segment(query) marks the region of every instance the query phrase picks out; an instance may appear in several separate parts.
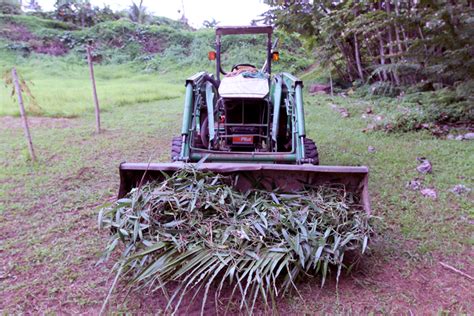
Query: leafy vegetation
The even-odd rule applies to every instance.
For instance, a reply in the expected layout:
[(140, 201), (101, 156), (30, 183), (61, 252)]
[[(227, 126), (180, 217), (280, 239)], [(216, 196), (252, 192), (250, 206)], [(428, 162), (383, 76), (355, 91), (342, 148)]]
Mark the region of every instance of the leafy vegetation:
[(276, 23), (285, 29), (299, 32), (311, 39), (318, 48), (322, 62), (329, 64), (343, 77), (350, 81), (358, 79), (364, 81), (372, 79), (389, 82), (395, 85), (413, 84), (422, 80), (435, 84), (452, 85), (456, 82), (473, 79), (474, 64), (472, 60), (474, 11), (471, 1), (396, 1), (360, 2), (353, 1), (339, 2), (315, 1), (278, 1), (266, 1), (276, 7), (271, 12)]
[[(270, 0), (266, 2), (274, 7), (264, 15), (285, 30), (301, 33), (317, 48), (317, 59), (324, 65), (330, 66), (335, 76), (357, 87), (364, 83), (369, 85), (370, 94), (395, 97), (415, 92), (436, 91), (436, 101), (428, 94), (424, 94), (425, 99), (420, 105), (425, 108), (417, 114), (418, 118), (410, 118), (405, 122), (396, 118), (393, 128), (404, 130), (412, 129), (419, 122), (455, 121), (462, 120), (472, 121), (472, 105), (474, 101), (474, 91), (472, 83), (474, 79), (474, 9), (472, 1), (447, 1), (441, 0), (419, 1), (305, 1)], [(401, 106), (405, 108), (413, 108), (411, 99), (419, 98), (419, 93), (412, 97), (406, 97), (407, 103)], [(435, 111), (445, 115), (433, 115)], [(403, 114), (398, 111), (394, 116)], [(397, 112), (393, 107), (391, 112)]]
[(1, 0), (0, 3), (0, 14), (19, 14), (21, 13), (21, 9), (19, 1), (15, 0)]
[(107, 6), (102, 9), (98, 7), (93, 7), (89, 1), (75, 0), (57, 0), (55, 4), (54, 18), (60, 21), (66, 22), (83, 27), (89, 27), (97, 23), (108, 20), (116, 20), (120, 18), (120, 15), (115, 13)]
[(227, 281), (232, 284), (233, 292), (242, 297), (240, 308), (252, 313), (256, 300), (260, 297), (266, 305), (276, 305), (275, 299), (294, 287), (296, 282), (303, 274), (320, 272), (324, 284), (330, 265), (337, 266), (337, 279), (344, 265), (343, 260), (345, 254), (350, 251), (364, 253), (371, 233), (368, 216), (353, 197), (342, 188), (328, 188), (289, 193), (282, 193), (254, 190), (242, 194), (226, 184), (233, 181), (223, 176), (198, 171), (190, 167), (165, 178), (163, 182), (146, 185), (133, 190), (126, 198), (119, 200), (111, 207), (102, 210), (99, 216), (99, 223), (115, 232), (106, 250), (107, 259), (122, 243), (124, 251), (116, 265), (119, 275), (127, 277), (132, 285), (136, 284), (166, 291), (166, 284), (173, 281), (181, 281), (168, 301), (168, 307), (177, 311), (184, 296), (189, 292), (203, 290), (202, 313), (211, 285), (218, 288), (217, 297)]
[(454, 91), (448, 88), (445, 88), (433, 91), (415, 92), (403, 94), (396, 98), (392, 97), (375, 96), (370, 92), (372, 88), (361, 88), (356, 91), (357, 97), (363, 97), (374, 102), (373, 110), (383, 118), (375, 122), (373, 128), (390, 132), (397, 131), (406, 132), (412, 130), (419, 130), (424, 128), (436, 130), (436, 126), (447, 124), (463, 124), (467, 126), (474, 121), (474, 103), (469, 100), (470, 96), (466, 99), (459, 96), (460, 91)]
[[(60, 54), (56, 54), (47, 50), (43, 50), (39, 52), (53, 55), (62, 55), (68, 52), (78, 57), (84, 56), (84, 45), (90, 41), (94, 43), (96, 59), (103, 63), (120, 64), (135, 61), (141, 64), (146, 70), (173, 70), (191, 66), (196, 70), (203, 67), (210, 68), (210, 64), (207, 59), (207, 52), (213, 49), (214, 43), (214, 31), (205, 29), (193, 31), (179, 22), (170, 22), (166, 19), (155, 18), (153, 23), (147, 25), (135, 23), (126, 19), (99, 23), (94, 26), (78, 30), (69, 24), (36, 17), (9, 15), (3, 15), (0, 20), (0, 40), (2, 36), (10, 42), (6, 48), (25, 55), (39, 51), (38, 47), (55, 45), (63, 49)], [(224, 60), (230, 65), (239, 62), (264, 63), (265, 41), (263, 37), (255, 36), (234, 36), (225, 39), (223, 45)], [(276, 32), (282, 43), (280, 47), (282, 54), (281, 62), (275, 66), (276, 71), (283, 70), (293, 72), (301, 71), (308, 67), (313, 62), (310, 54), (303, 47), (301, 40), (297, 35), (291, 35), (281, 32)], [(12, 33), (19, 35), (12, 38)]]
[(134, 22), (138, 23), (143, 24), (150, 18), (150, 15), (147, 13), (146, 8), (143, 4), (143, 0), (140, 0), (140, 2), (138, 5), (134, 2), (133, 1), (131, 7), (130, 5), (129, 14), (129, 19)]

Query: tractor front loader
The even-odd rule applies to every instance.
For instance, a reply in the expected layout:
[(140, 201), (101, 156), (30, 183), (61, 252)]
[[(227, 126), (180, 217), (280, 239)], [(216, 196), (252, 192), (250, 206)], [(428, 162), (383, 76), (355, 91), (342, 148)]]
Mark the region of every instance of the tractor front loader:
[[(320, 166), (317, 148), (313, 140), (306, 137), (303, 95), (303, 82), (287, 72), (271, 74), (272, 61), (279, 60), (279, 55), (272, 44), (272, 27), (248, 26), (250, 27), (217, 27), (216, 32), (216, 52), (209, 52), (209, 59), (216, 61), (216, 73), (199, 72), (187, 79), (181, 135), (173, 138), (171, 149), (171, 163), (121, 163), (120, 168), (120, 184), (119, 197), (123, 197), (133, 188), (147, 181), (159, 181), (166, 173), (170, 174), (192, 163), (198, 169), (231, 176), (235, 180), (231, 183), (240, 190), (248, 190), (256, 187), (272, 190), (295, 192), (307, 187), (340, 185), (356, 196), (366, 212), (370, 212), (370, 206), (368, 190), (368, 168), (363, 166)], [(229, 71), (225, 71), (222, 66), (221, 43), (222, 36), (233, 34), (265, 34), (267, 38), (266, 60), (261, 68), (251, 64), (236, 64)]]

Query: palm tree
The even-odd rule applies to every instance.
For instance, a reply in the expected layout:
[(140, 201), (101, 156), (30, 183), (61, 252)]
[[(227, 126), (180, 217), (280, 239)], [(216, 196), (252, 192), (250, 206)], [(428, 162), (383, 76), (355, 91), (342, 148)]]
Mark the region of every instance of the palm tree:
[(215, 28), (220, 22), (221, 21), (216, 21), (213, 17), (212, 20), (205, 20), (203, 23), (203, 27), (206, 28)]
[(143, 0), (141, 0), (138, 6), (133, 0), (132, 4), (129, 9), (128, 15), (130, 20), (137, 23), (142, 24), (146, 23), (149, 18), (149, 14), (147, 13), (147, 9), (143, 4)]

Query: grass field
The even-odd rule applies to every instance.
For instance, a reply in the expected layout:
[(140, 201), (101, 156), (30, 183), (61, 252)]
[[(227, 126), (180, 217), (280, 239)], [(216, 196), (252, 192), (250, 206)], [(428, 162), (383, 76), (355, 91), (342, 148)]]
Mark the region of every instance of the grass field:
[[(31, 130), (39, 161), (33, 165), (28, 159), (19, 118), (0, 117), (0, 229), (2, 237), (0, 247), (0, 313), (97, 313), (111, 283), (110, 274), (111, 263), (96, 265), (107, 240), (107, 233), (97, 229), (96, 217), (101, 204), (114, 200), (118, 185), (118, 164), (123, 161), (168, 161), (170, 138), (179, 132), (181, 120), (183, 81), (189, 73), (171, 74), (143, 73), (130, 66), (97, 66), (97, 81), (104, 112), (102, 118), (104, 133), (96, 136), (87, 67), (64, 62), (63, 68), (33, 61), (20, 61), (18, 69), (25, 78), (34, 81), (32, 89), (45, 116), (77, 117), (73, 119), (41, 117), (31, 117)], [(370, 189), (374, 215), (381, 217), (370, 256), (336, 287), (333, 275), (330, 284), (319, 290), (319, 280), (303, 281), (301, 296), (295, 295), (279, 303), (281, 313), (403, 313), (430, 314), (447, 311), (468, 313), (474, 309), (474, 286), (472, 281), (441, 266), (442, 261), (473, 276), (473, 194), (456, 196), (448, 190), (458, 183), (473, 188), (474, 170), (474, 146), (472, 142), (440, 140), (426, 133), (386, 134), (381, 132), (363, 133), (366, 123), (359, 117), (368, 105), (367, 101), (340, 97), (306, 96), (307, 127), (309, 136), (318, 144), (322, 165), (367, 165), (370, 169)], [(111, 312), (158, 313), (164, 308), (161, 293), (144, 295), (133, 292), (126, 300), (120, 293), (112, 298)], [(421, 176), (416, 172), (417, 157), (427, 157), (433, 164), (433, 173), (424, 176), (423, 184), (438, 191), (438, 198), (434, 201), (404, 187), (408, 181)], [(16, 106), (2, 87), (0, 115), (16, 115)], [(346, 107), (351, 114), (350, 118), (342, 118), (333, 106)], [(375, 152), (368, 152), (368, 146), (375, 147)]]
[[(91, 84), (89, 77), (89, 71), (84, 61), (80, 61), (70, 57), (59, 58), (43, 56), (36, 56), (35, 58), (29, 59), (16, 58), (17, 70), (20, 76), (24, 78), (40, 108), (34, 113), (37, 115), (53, 117), (76, 117), (91, 111), (93, 107)], [(97, 84), (97, 88), (101, 110), (105, 112), (117, 107), (133, 104), (164, 100), (179, 97), (184, 91), (184, 85), (177, 85), (172, 82), (175, 74), (165, 73), (144, 73), (138, 66), (128, 65), (96, 65), (94, 70)], [(12, 86), (0, 85), (0, 115), (19, 115), (16, 99), (11, 97)], [(0, 62), (0, 68), (4, 74), (10, 69), (12, 63)], [(25, 94), (27, 108), (34, 109), (30, 107), (31, 101)]]

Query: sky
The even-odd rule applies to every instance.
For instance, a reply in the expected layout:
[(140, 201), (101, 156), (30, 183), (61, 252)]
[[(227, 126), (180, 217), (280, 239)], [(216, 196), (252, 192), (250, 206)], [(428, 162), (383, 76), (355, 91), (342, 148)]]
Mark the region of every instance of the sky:
[[(184, 12), (190, 25), (194, 27), (202, 27), (202, 21), (215, 19), (221, 25), (249, 25), (252, 19), (254, 19), (270, 8), (260, 0), (144, 0), (143, 4), (155, 15), (168, 17), (174, 19), (180, 19), (181, 13), (177, 12), (182, 10), (184, 4)], [(114, 10), (120, 10), (128, 8), (132, 1), (130, 0), (91, 0), (91, 3), (95, 6), (109, 5)], [(37, 0), (43, 10), (52, 10), (54, 6), (55, 0)], [(134, 1), (138, 4), (139, 0)]]

